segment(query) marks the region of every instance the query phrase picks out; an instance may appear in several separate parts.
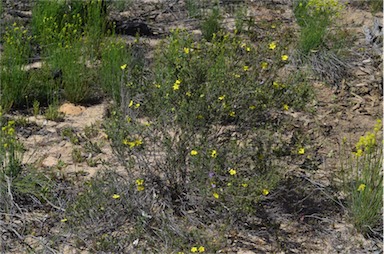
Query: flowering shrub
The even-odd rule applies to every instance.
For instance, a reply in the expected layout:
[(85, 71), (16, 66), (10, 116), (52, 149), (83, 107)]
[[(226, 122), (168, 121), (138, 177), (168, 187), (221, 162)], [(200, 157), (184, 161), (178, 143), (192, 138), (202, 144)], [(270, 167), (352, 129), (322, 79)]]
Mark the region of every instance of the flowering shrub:
[(4, 51), (0, 59), (0, 76), (1, 88), (0, 95), (1, 106), (6, 110), (10, 109), (11, 107), (15, 105), (19, 106), (20, 104), (25, 103), (25, 96), (28, 94), (24, 93), (28, 83), (28, 76), (23, 67), (23, 65), (27, 64), (31, 53), (30, 45), (33, 38), (30, 34), (29, 30), (23, 26), (18, 25), (15, 21), (11, 26), (6, 27), (4, 35)]
[(308, 10), (309, 14), (315, 16), (322, 15), (326, 15), (331, 17), (335, 16), (339, 16), (344, 7), (339, 1), (340, 0), (308, 0), (306, 7)]
[[(293, 140), (289, 145), (282, 138), (284, 130), (277, 127), (270, 115), (275, 113), (280, 120), (285, 122), (284, 112), (295, 108), (302, 109), (311, 97), (311, 91), (301, 75), (296, 75), (281, 77), (277, 71), (289, 63), (289, 53), (282, 39), (269, 37), (255, 46), (235, 35), (222, 33), (214, 34), (210, 42), (203, 40), (194, 42), (186, 31), (175, 30), (162, 43), (155, 54), (152, 75), (144, 79), (134, 79), (126, 74), (132, 74), (132, 58), (109, 67), (121, 73), (121, 83), (125, 98), (121, 97), (120, 104), (112, 110), (110, 118), (104, 124), (113, 149), (120, 161), (127, 171), (128, 178), (134, 183), (137, 194), (148, 198), (147, 202), (159, 203), (172, 213), (200, 220), (205, 223), (225, 217), (232, 223), (242, 220), (242, 216), (254, 213), (257, 207), (257, 203), (272, 194), (281, 176), (281, 157), (285, 154), (304, 154), (304, 148)], [(188, 213), (193, 210), (198, 216)], [(154, 214), (146, 210), (152, 216), (159, 218)]]
[(360, 137), (358, 142), (355, 145), (354, 151), (351, 156), (344, 158), (341, 164), (343, 173), (344, 185), (343, 189), (347, 196), (347, 207), (349, 214), (351, 220), (359, 231), (365, 234), (370, 235), (377, 236), (381, 235), (382, 221), (382, 210), (383, 202), (382, 197), (383, 193), (382, 180), (383, 182), (382, 163), (382, 137), (381, 133), (382, 125), (382, 120), (378, 120), (374, 127), (373, 132), (369, 132), (365, 135)]

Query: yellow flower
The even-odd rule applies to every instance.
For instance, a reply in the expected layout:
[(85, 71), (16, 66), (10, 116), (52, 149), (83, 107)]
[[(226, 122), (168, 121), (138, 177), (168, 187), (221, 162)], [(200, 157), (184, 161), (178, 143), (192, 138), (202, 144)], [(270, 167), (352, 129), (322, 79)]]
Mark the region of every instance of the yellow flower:
[(144, 184), (144, 179), (138, 179), (134, 182), (136, 182), (136, 185), (141, 186)]
[(180, 80), (176, 80), (173, 86), (173, 90), (179, 90), (181, 82)]
[(240, 78), (240, 75), (238, 74), (233, 75), (237, 78)]
[(275, 29), (276, 27), (275, 23), (274, 25), (273, 23), (271, 26), (272, 29)]
[(262, 192), (263, 195), (266, 196), (269, 194), (269, 190), (267, 189), (263, 189)]
[(126, 145), (127, 145), (131, 148), (132, 148), (137, 144), (133, 141), (128, 141), (127, 139), (123, 139), (123, 144)]
[(191, 250), (192, 253), (194, 253), (198, 252), (198, 248), (196, 247), (192, 247)]
[(189, 153), (193, 156), (196, 156), (198, 153), (198, 151), (194, 150), (193, 150)]
[(114, 199), (119, 199), (120, 197), (120, 195), (116, 194), (115, 194), (111, 197)]
[(215, 192), (216, 193), (213, 193), (214, 198), (219, 199), (219, 194)]
[(362, 149), (358, 149), (357, 152), (354, 153), (356, 157), (360, 157), (364, 154), (363, 153)]
[(225, 99), (225, 95), (221, 95), (223, 96), (219, 96), (218, 99), (220, 101), (224, 100)]
[(243, 70), (246, 71), (250, 70), (249, 69), (249, 66), (243, 66)]
[(376, 122), (377, 122), (374, 127), (374, 132), (378, 132), (382, 127), (382, 122), (379, 118)]
[(184, 49), (183, 49), (185, 54), (189, 54), (189, 50), (190, 52), (189, 48), (184, 47)]
[(276, 47), (276, 43), (275, 42), (271, 42), (269, 45), (269, 49), (274, 50)]
[(280, 84), (278, 82), (274, 81), (273, 80), (273, 84), (274, 88), (278, 89), (280, 86)]
[(121, 65), (120, 67), (122, 70), (126, 69), (127, 65), (128, 64), (123, 64), (125, 65)]
[(160, 88), (162, 86), (159, 84), (155, 84), (156, 89), (157, 88)]
[(261, 64), (260, 64), (262, 69), (266, 69), (268, 67), (268, 63), (266, 62), (261, 62)]
[(242, 183), (242, 185), (241, 183), (242, 187), (246, 188), (247, 186), (248, 188), (248, 184), (246, 183)]
[(134, 102), (132, 101), (134, 100), (130, 100), (130, 102), (128, 106), (131, 107), (132, 107)]
[(282, 55), (281, 58), (283, 61), (287, 61), (289, 57), (288, 55)]
[(248, 46), (246, 49), (247, 52), (250, 52), (251, 50), (250, 46), (249, 48)]
[(217, 156), (217, 151), (216, 150), (212, 150), (211, 152), (211, 156), (212, 158), (216, 158)]
[(236, 175), (236, 173), (237, 173), (235, 169), (232, 168), (229, 170), (229, 174), (232, 175)]
[(67, 222), (68, 221), (65, 217), (64, 219), (59, 220), (63, 223)]
[(299, 148), (298, 153), (298, 154), (303, 155), (305, 152), (305, 148)]
[(189, 90), (187, 93), (186, 91), (186, 96), (191, 97), (191, 92)]
[(179, 86), (180, 88), (179, 84), (176, 84), (176, 82), (173, 86), (173, 90), (176, 90), (174, 91), (179, 90)]
[(289, 111), (289, 106), (286, 104), (284, 104), (283, 107), (283, 109), (287, 111), (288, 109)]
[(360, 192), (364, 191), (366, 187), (366, 185), (364, 184), (360, 184), (357, 190)]
[(137, 191), (142, 191), (146, 188), (144, 186), (140, 185), (138, 186), (137, 187)]
[(256, 106), (252, 105), (248, 107), (250, 108), (249, 109), (253, 110), (256, 109)]
[(140, 103), (136, 103), (135, 106), (135, 108), (139, 108), (141, 104)]
[(229, 116), (234, 117), (235, 117), (235, 112), (233, 111), (232, 110), (229, 114)]
[(141, 139), (137, 139), (134, 141), (135, 145), (136, 146), (138, 146), (144, 143), (142, 141)]
[(200, 253), (205, 252), (205, 248), (202, 246), (201, 245), (198, 249), (198, 250)]

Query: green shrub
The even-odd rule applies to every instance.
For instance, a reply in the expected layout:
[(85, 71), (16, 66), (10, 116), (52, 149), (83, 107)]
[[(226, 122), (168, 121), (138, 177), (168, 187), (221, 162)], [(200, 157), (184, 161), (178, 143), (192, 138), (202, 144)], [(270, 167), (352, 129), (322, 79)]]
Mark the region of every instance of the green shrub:
[[(267, 116), (273, 112), (282, 117), (282, 112), (290, 107), (303, 110), (311, 94), (309, 87), (302, 75), (278, 76), (276, 72), (290, 60), (284, 45), (278, 43), (274, 40), (260, 41), (257, 48), (229, 34), (218, 34), (212, 38), (210, 43), (205, 40), (194, 42), (186, 31), (176, 30), (161, 44), (154, 57), (153, 76), (144, 81), (144, 86), (134, 82), (125, 87), (127, 93), (126, 104), (114, 109), (104, 125), (114, 152), (127, 171), (127, 181), (136, 185), (136, 190), (151, 200), (142, 200), (142, 206), (151, 207), (150, 203), (160, 204), (162, 212), (143, 211), (157, 223), (163, 222), (161, 232), (153, 231), (144, 224), (143, 231), (159, 234), (176, 246), (176, 240), (187, 246), (201, 242), (198, 236), (193, 234), (193, 230), (189, 230), (184, 234), (179, 234), (183, 226), (180, 218), (186, 218), (190, 221), (198, 221), (205, 225), (227, 218), (223, 224), (229, 227), (239, 222), (244, 215), (255, 215), (258, 203), (273, 191), (284, 172), (282, 156), (297, 154), (297, 148), (303, 145), (296, 140), (289, 144), (283, 140), (283, 130)], [(121, 66), (126, 74), (130, 65)], [(193, 238), (194, 243), (188, 242), (188, 238)]]
[(380, 133), (382, 126), (381, 120), (378, 120), (373, 132), (369, 132), (364, 136), (360, 137), (359, 141), (355, 144), (355, 150), (352, 155), (344, 154), (341, 158), (341, 162), (343, 177), (343, 189), (346, 196), (348, 214), (350, 219), (358, 230), (364, 234), (377, 237), (381, 235), (382, 224), (383, 190), (383, 183), (382, 162), (383, 156), (382, 137)]
[(121, 92), (122, 86), (126, 86), (127, 84), (126, 76), (124, 74), (124, 69), (127, 67), (130, 62), (130, 54), (124, 43), (120, 40), (112, 41), (114, 40), (105, 40), (101, 45), (101, 57), (100, 78), (102, 86), (104, 92), (108, 95), (119, 105), (121, 101)]
[[(63, 47), (59, 46), (52, 53), (48, 62), (52, 69), (62, 71), (61, 85), (63, 89), (63, 93), (58, 95), (59, 100), (63, 98), (75, 103), (81, 102), (90, 98), (92, 94), (92, 87), (95, 83), (96, 77), (96, 70), (94, 66), (87, 67), (89, 59), (83, 52), (83, 45), (80, 41)], [(60, 91), (58, 86), (58, 92)]]
[[(106, 30), (106, 14), (104, 10), (103, 1), (74, 1), (67, 4), (60, 1), (39, 1), (35, 4), (32, 22), (32, 27), (36, 37), (36, 41), (42, 49), (42, 55), (47, 58), (47, 64), (44, 66), (52, 72), (59, 71), (63, 74), (60, 80), (62, 84), (53, 84), (52, 92), (55, 96), (54, 100), (59, 100), (64, 98), (72, 102), (79, 103), (91, 99), (91, 95), (95, 93), (94, 87), (96, 78), (95, 63), (98, 58), (100, 43)], [(63, 88), (63, 93), (60, 92), (61, 88)], [(48, 100), (51, 104), (52, 99)]]
[(215, 34), (216, 34), (220, 31), (221, 27), (221, 18), (220, 11), (219, 7), (215, 7), (213, 8), (212, 8), (211, 12), (208, 16), (204, 18), (201, 25), (201, 29), (203, 37), (204, 38), (208, 41), (211, 41), (214, 35)]
[(200, 1), (198, 0), (186, 0), (185, 2), (189, 17), (193, 18), (197, 18), (200, 17), (201, 14), (199, 8), (200, 10)]
[(30, 44), (32, 37), (24, 26), (19, 26), (15, 21), (11, 26), (7, 27), (4, 36), (4, 51), (3, 51), (0, 63), (1, 68), (0, 77), (1, 87), (0, 85), (1, 99), (1, 106), (6, 110), (10, 109), (13, 105), (18, 106), (22, 105), (25, 101), (26, 92), (26, 88), (28, 84), (28, 74), (24, 67), (28, 62), (31, 53)]
[(383, 1), (379, 0), (368, 0), (368, 2), (372, 12), (375, 13), (384, 11), (383, 10)]
[(306, 56), (311, 50), (315, 50), (322, 46), (328, 31), (328, 28), (339, 14), (343, 7), (343, 5), (336, 0), (299, 0), (294, 2), (294, 13), (297, 21), (301, 28), (299, 40), (299, 46), (301, 50)]

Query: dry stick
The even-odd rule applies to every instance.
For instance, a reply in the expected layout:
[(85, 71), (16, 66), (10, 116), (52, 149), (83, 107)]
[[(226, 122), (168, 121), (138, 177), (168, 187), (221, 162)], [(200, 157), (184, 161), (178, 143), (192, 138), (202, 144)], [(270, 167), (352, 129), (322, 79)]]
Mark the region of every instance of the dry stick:
[(338, 200), (336, 200), (332, 197), (326, 192), (324, 190), (325, 186), (310, 179), (304, 175), (301, 176), (301, 177), (314, 185), (317, 186), (318, 191), (319, 190), (329, 198), (336, 203), (341, 206), (344, 210), (346, 209), (342, 203)]
[(67, 210), (63, 209), (65, 208), (59, 207), (55, 205), (46, 198), (45, 196), (41, 195), (42, 198), (50, 205), (54, 208), (61, 211), (65, 212)]
[(0, 225), (4, 227), (7, 231), (13, 232), (20, 240), (24, 240), (24, 238), (12, 227), (11, 227), (9, 223), (7, 223), (0, 221)]

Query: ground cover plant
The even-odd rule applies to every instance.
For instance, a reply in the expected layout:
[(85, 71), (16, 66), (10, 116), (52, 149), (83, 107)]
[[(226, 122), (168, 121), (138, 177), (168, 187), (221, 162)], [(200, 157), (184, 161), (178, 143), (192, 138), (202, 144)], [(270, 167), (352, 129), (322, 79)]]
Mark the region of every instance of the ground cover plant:
[[(67, 251), (99, 253), (241, 253), (243, 247), (258, 253), (310, 251), (310, 247), (291, 241), (289, 227), (302, 228), (308, 232), (331, 231), (338, 216), (353, 224), (353, 229), (370, 239), (382, 239), (382, 140), (380, 120), (352, 146), (344, 139), (340, 151), (340, 162), (327, 187), (315, 174), (326, 159), (319, 152), (324, 146), (319, 137), (331, 132), (317, 115), (321, 113), (314, 81), (324, 80), (324, 89), (339, 88), (349, 80), (343, 47), (351, 41), (335, 23), (346, 7), (337, 0), (298, 0), (289, 5), (296, 28), (284, 24), (284, 18), (266, 22), (255, 20), (249, 13), (246, 2), (186, 1), (156, 15), (182, 13), (201, 33), (193, 33), (185, 27), (172, 27), (163, 34), (154, 47), (150, 38), (141, 38), (139, 28), (136, 36), (127, 38), (110, 18), (113, 13), (136, 6), (134, 2), (113, 2), (97, 0), (77, 1), (37, 1), (31, 6), (32, 15), (28, 22), (10, 21), (2, 36), (0, 100), (0, 223), (2, 252), (61, 253)], [(24, 157), (30, 151), (22, 145), (32, 137), (34, 132), (46, 139), (58, 136), (57, 146), (70, 147), (67, 156), (60, 157), (48, 166), (44, 157), (29, 163)], [(66, 101), (87, 106), (107, 101), (105, 112), (99, 112), (103, 121), (83, 127), (65, 125), (67, 117), (59, 108)], [(94, 176), (87, 177), (85, 168), (100, 168)], [(75, 166), (76, 172), (66, 173), (68, 163)], [(132, 19), (125, 27), (135, 26), (138, 20)], [(17, 119), (14, 112), (21, 112), (25, 115)], [(323, 73), (337, 73), (324, 79)], [(145, 11), (148, 17), (151, 12), (149, 4)], [(110, 152), (106, 160), (98, 157)], [(327, 159), (335, 159), (330, 151)], [(31, 67), (38, 61), (40, 67)], [(258, 6), (266, 9), (267, 3)]]

